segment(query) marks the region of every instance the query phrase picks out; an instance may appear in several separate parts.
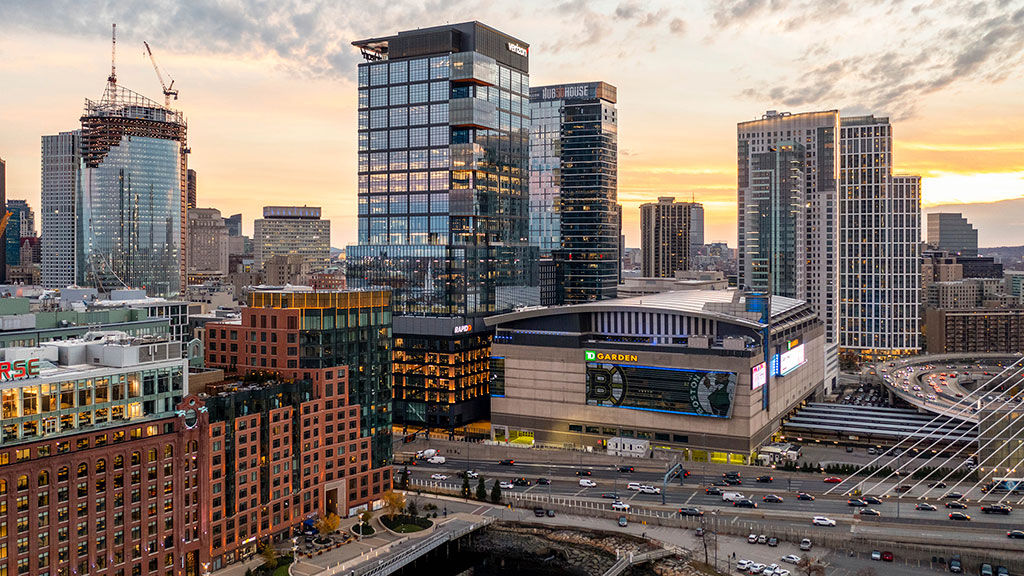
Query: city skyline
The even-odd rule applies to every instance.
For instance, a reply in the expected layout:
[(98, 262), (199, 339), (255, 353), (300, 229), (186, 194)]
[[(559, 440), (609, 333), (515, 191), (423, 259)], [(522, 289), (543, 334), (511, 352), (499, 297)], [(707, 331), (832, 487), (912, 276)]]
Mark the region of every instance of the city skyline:
[[(171, 105), (185, 112), (190, 125), (191, 167), (204, 174), (200, 206), (243, 213), (248, 235), (261, 205), (273, 204), (282, 190), (324, 207), (324, 217), (336, 221), (330, 245), (340, 247), (356, 242), (356, 198), (354, 66), (360, 55), (349, 43), (381, 29), (406, 29), (471, 18), (499, 27), (531, 44), (531, 86), (601, 78), (619, 87), (620, 133), (619, 197), (623, 207), (627, 246), (639, 245), (639, 205), (663, 195), (693, 196), (707, 208), (707, 239), (736, 245), (734, 125), (774, 109), (796, 112), (838, 108), (843, 115), (886, 114), (900, 127), (893, 158), (902, 171), (921, 175), (924, 205), (1016, 199), (1024, 197), (1023, 113), (1010, 105), (1024, 84), (1017, 59), (1005, 58), (1022, 41), (1024, 8), (977, 5), (972, 9), (909, 2), (827, 12), (811, 2), (785, 7), (760, 1), (676, 7), (667, 2), (625, 2), (592, 3), (566, 2), (552, 6), (547, 20), (488, 6), (467, 14), (465, 5), (405, 5), (374, 21), (365, 21), (341, 6), (297, 8), (286, 4), (268, 14), (237, 7), (178, 7), (165, 17), (186, 25), (160, 29), (141, 11), (99, 9), (88, 3), (71, 8), (60, 21), (38, 8), (0, 2), (0, 14), (13, 26), (0, 44), (1, 70), (9, 87), (0, 98), (0, 152), (8, 163), (8, 196), (39, 206), (39, 137), (74, 128), (84, 98), (96, 96), (109, 69), (109, 23), (119, 22), (118, 73), (124, 84), (154, 98), (161, 90), (141, 42), (149, 40), (164, 72), (173, 77), (182, 97)], [(896, 53), (859, 44), (857, 24), (878, 17), (895, 32), (915, 30), (914, 39)], [(995, 228), (978, 221), (981, 246), (1024, 244), (1024, 226)], [(838, 30), (827, 45), (807, 32), (815, 18)], [(749, 54), (774, 46), (790, 54), (770, 62), (751, 62)], [(942, 36), (955, 27), (965, 40), (955, 49)], [(274, 162), (260, 161), (274, 146)]]

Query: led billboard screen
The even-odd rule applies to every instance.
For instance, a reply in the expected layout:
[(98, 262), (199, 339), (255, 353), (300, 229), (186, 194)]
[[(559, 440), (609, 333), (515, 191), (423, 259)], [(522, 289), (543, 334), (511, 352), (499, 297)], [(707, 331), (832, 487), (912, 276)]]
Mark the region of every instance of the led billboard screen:
[(586, 401), (588, 405), (726, 418), (730, 417), (735, 393), (737, 378), (734, 372), (705, 371), (592, 362), (587, 362)]

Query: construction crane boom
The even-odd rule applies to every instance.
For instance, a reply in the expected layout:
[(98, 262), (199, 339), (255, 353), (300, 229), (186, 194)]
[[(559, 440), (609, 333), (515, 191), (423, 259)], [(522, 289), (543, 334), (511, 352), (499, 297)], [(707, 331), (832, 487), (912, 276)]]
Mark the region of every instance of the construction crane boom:
[(178, 97), (178, 91), (174, 89), (174, 79), (172, 78), (169, 86), (165, 81), (162, 73), (152, 52), (148, 42), (144, 41), (144, 45), (147, 53), (157, 75), (165, 97), (165, 106), (169, 106), (171, 97), (172, 95), (176, 101)]
[(111, 66), (111, 72), (108, 81), (111, 85), (116, 87), (117, 80), (116, 77), (116, 23), (112, 23), (112, 43)]
[(2, 236), (4, 232), (8, 225), (10, 219), (13, 213), (8, 210), (0, 219), (0, 236)]

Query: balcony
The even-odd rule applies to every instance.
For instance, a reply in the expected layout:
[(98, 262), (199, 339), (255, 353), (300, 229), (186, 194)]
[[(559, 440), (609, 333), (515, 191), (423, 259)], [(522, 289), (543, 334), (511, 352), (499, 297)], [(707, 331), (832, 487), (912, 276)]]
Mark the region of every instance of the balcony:
[(471, 127), (481, 129), (497, 129), (498, 125), (497, 110), (495, 104), (474, 98), (457, 98), (449, 101), (449, 124), (453, 127)]

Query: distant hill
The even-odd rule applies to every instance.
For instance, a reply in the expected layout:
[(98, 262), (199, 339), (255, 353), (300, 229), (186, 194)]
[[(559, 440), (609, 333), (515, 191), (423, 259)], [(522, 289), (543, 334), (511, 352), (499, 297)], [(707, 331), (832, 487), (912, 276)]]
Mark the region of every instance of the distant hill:
[[(925, 214), (937, 212), (960, 212), (979, 230), (979, 246), (1006, 246), (1011, 247), (1024, 245), (1024, 198), (1013, 199), (986, 203), (952, 204), (934, 206), (922, 209)], [(927, 218), (922, 221), (922, 239), (927, 239)]]

